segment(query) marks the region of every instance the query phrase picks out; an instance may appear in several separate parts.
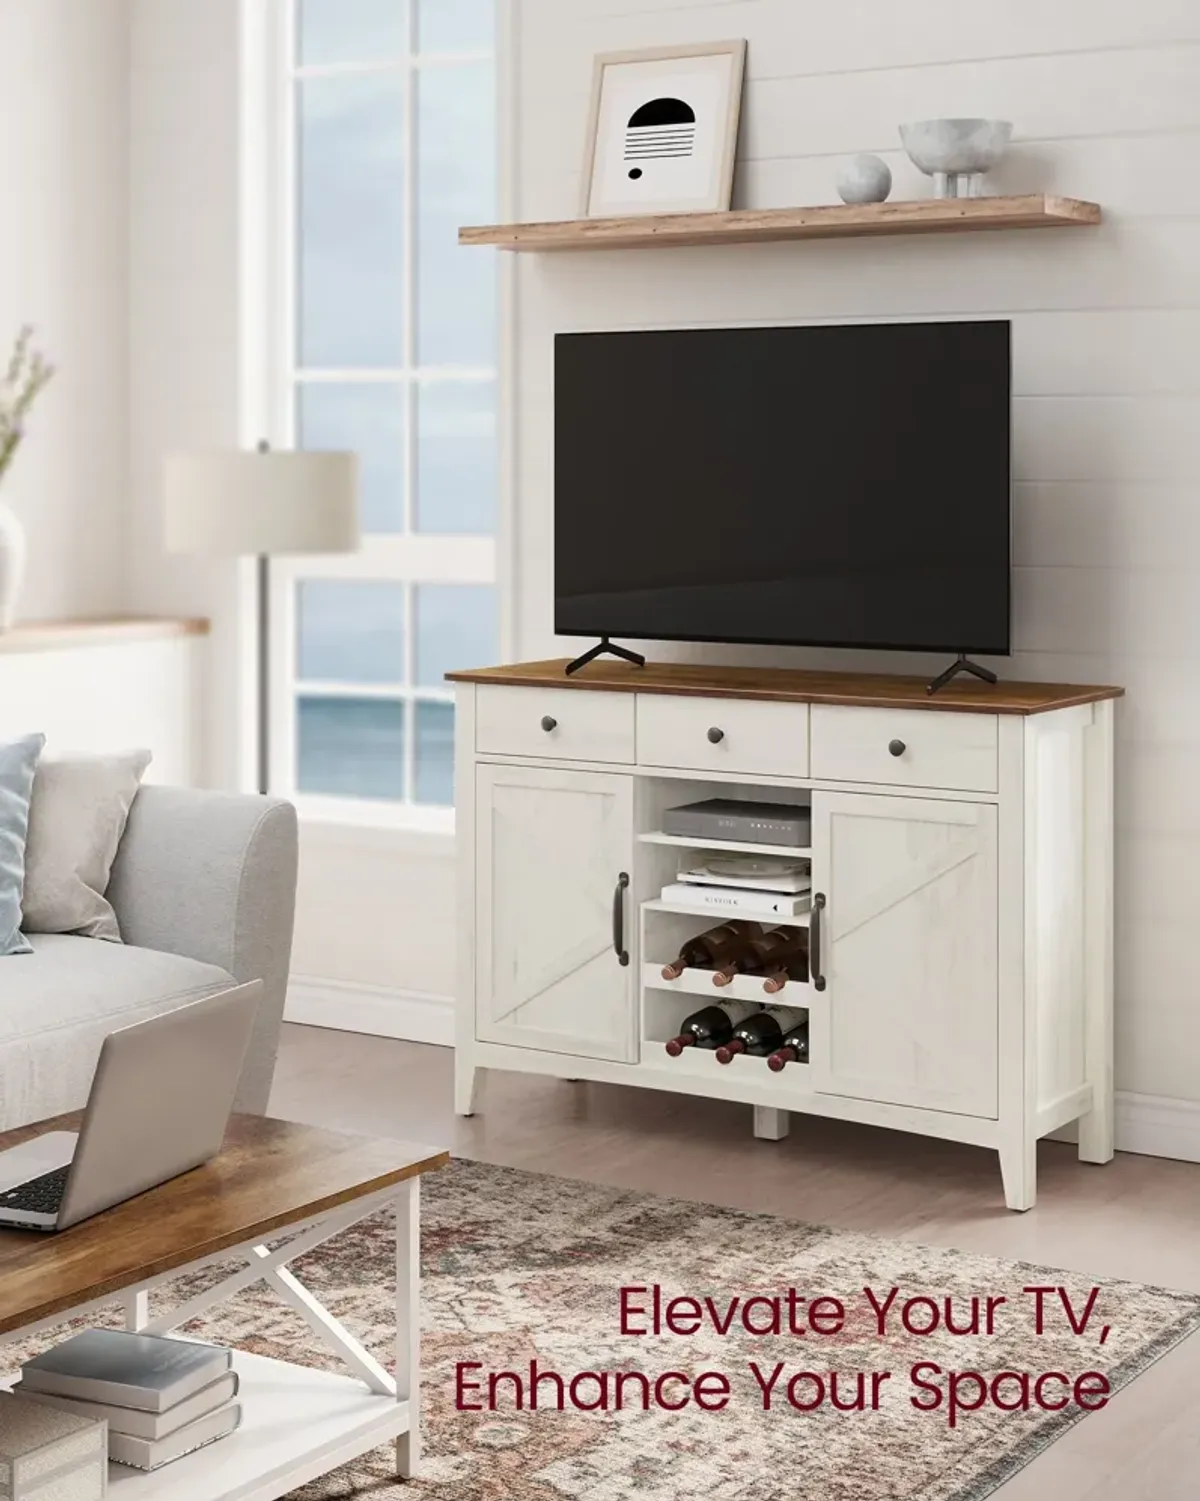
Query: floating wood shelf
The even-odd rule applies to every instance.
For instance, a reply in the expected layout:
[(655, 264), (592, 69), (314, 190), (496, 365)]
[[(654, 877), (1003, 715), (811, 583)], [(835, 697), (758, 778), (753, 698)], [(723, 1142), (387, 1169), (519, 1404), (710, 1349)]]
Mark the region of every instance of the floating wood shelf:
[(997, 230), (1095, 226), (1101, 222), (1103, 212), (1097, 203), (1041, 194), (1012, 197), (902, 201), (863, 205), (827, 205), (793, 208), (468, 227), (459, 230), (462, 245), (489, 245), (512, 251), (536, 252), (714, 245), (776, 241)]

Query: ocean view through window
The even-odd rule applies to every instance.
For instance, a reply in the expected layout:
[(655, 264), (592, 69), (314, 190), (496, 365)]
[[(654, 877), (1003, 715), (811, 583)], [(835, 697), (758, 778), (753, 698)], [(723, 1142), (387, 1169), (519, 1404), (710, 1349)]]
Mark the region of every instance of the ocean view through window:
[(493, 252), (458, 247), (458, 225), (494, 218), (496, 190), (495, 0), (274, 0), (279, 7), (276, 64), (282, 84), (277, 150), (280, 210), (275, 257), (281, 294), (276, 332), (274, 424), (289, 447), (352, 450), (361, 457), (363, 548), (350, 557), (278, 560), (274, 644), (287, 681), (272, 707), (278, 723), (272, 785), (308, 804), (353, 802), (423, 810), (449, 809), (453, 802), (454, 708), (445, 670), (497, 660), (498, 624), (494, 539), (497, 523), (497, 269)]

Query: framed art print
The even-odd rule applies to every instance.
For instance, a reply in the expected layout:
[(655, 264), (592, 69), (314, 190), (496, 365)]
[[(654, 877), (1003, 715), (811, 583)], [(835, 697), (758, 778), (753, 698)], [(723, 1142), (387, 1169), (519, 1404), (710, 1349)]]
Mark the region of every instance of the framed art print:
[(722, 211), (730, 208), (746, 50), (744, 40), (601, 55), (597, 57), (583, 178), (582, 217), (593, 218)]

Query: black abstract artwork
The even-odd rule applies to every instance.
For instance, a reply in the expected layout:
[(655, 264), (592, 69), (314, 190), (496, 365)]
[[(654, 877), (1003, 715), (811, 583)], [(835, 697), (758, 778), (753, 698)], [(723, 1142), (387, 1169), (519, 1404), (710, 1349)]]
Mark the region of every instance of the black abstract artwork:
[(636, 181), (643, 177), (641, 162), (691, 157), (694, 153), (696, 137), (696, 115), (691, 106), (684, 101), (673, 97), (659, 97), (642, 104), (629, 118), (626, 133), (624, 160), (630, 165), (629, 177)]

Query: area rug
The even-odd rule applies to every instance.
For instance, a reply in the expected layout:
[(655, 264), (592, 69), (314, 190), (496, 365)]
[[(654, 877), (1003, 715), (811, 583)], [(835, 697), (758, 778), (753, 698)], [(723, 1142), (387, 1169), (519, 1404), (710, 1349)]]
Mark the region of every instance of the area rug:
[[(380, 1451), (293, 1494), (296, 1501), (733, 1501), (982, 1501), (1101, 1400), (1102, 1377), (1114, 1393), (1200, 1325), (1200, 1296), (1064, 1272), (463, 1161), (423, 1179), (425, 1466), (422, 1480), (404, 1486), (390, 1473), (391, 1451)], [(390, 1357), (393, 1243), (386, 1215), (343, 1234), (296, 1264), (296, 1270), (331, 1310), (385, 1361)], [(300, 1319), (255, 1288), (187, 1329), (191, 1333), (318, 1366), (332, 1364)], [(177, 1302), (198, 1288), (195, 1276), (166, 1294)], [(530, 1409), (530, 1384), (536, 1373), (538, 1406)]]

